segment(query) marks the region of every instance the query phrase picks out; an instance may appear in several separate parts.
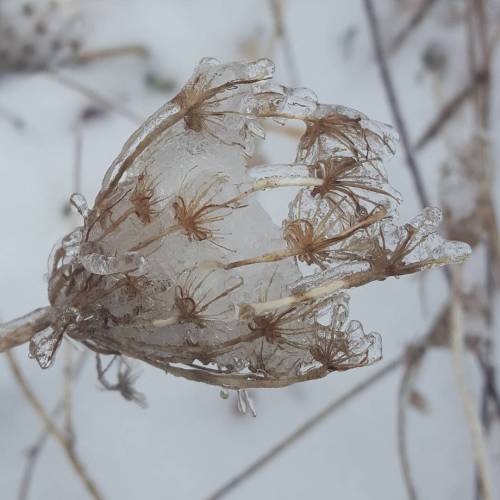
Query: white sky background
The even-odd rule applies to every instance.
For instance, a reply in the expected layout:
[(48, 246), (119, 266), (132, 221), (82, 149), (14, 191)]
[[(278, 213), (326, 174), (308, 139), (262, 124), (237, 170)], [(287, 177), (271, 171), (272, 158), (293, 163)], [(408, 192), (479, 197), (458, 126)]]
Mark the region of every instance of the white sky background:
[[(238, 415), (234, 396), (223, 402), (217, 388), (179, 379), (144, 365), (137, 386), (146, 396), (149, 406), (145, 411), (117, 395), (99, 390), (91, 355), (73, 393), (77, 451), (106, 499), (202, 499), (336, 397), (398, 355), (403, 347), (425, 331), (446, 297), (446, 287), (438, 270), (419, 278), (407, 278), (368, 285), (352, 294), (351, 317), (362, 321), (366, 330), (382, 332), (385, 360), (372, 367), (355, 370), (285, 389), (252, 391), (259, 417)], [(0, 119), (0, 318), (7, 320), (46, 304), (46, 261), (54, 242), (78, 223), (77, 215), (64, 216), (62, 209), (72, 190), (73, 125), (86, 100), (42, 75), (27, 77), (10, 77), (0, 80), (0, 103), (25, 119), (28, 127), (20, 132)], [(69, 76), (122, 102), (145, 117), (172, 96), (152, 91), (144, 86), (144, 73), (152, 68), (175, 81), (176, 91), (187, 78), (200, 58), (208, 55), (224, 61), (248, 58), (242, 54), (242, 43), (258, 36), (264, 50), (273, 27), (267, 1), (215, 1), (115, 0), (93, 10), (88, 20), (88, 49), (140, 41), (152, 51), (152, 61), (147, 63), (129, 57), (68, 71)], [(395, 428), (396, 401), (400, 372), (395, 372), (316, 428), (228, 496), (229, 500), (339, 498), (354, 500), (398, 500), (406, 497), (397, 456)], [(287, 1), (286, 22), (301, 85), (315, 90), (321, 102), (343, 104), (360, 110), (377, 120), (392, 122), (373, 57), (368, 29), (360, 1)], [(430, 412), (425, 415), (409, 409), (410, 456), (420, 497), (427, 500), (472, 498), (474, 477), (471, 449), (448, 351), (433, 351), (426, 359), (417, 384), (429, 401)], [(5, 360), (0, 355), (0, 498), (15, 499), (28, 447), (36, 438), (42, 425), (14, 383)], [(444, 36), (428, 24), (390, 63), (412, 138), (417, 138), (436, 111), (431, 79), (422, 76), (421, 52), (428, 38)], [(83, 155), (83, 193), (91, 202), (107, 168), (135, 126), (122, 118), (110, 114), (85, 127)], [(56, 442), (50, 441), (37, 462), (30, 499), (87, 499), (87, 495)], [(26, 345), (15, 352), (33, 387), (48, 408), (52, 408), (62, 393), (61, 355), (53, 368), (42, 372), (35, 361), (28, 360)], [(393, 185), (404, 195), (401, 218), (406, 220), (417, 213), (418, 205), (401, 150), (387, 167)], [(437, 203), (437, 173), (444, 150), (437, 145), (427, 148), (419, 158), (433, 203)], [(398, 29), (397, 11), (389, 12), (394, 2), (387, 0), (379, 3), (387, 37)], [(289, 83), (289, 74), (278, 42), (276, 82)], [(341, 41), (351, 28), (356, 32), (347, 56)], [(473, 362), (468, 364), (471, 386), (476, 388), (478, 379)], [(500, 456), (493, 457), (498, 473)]]

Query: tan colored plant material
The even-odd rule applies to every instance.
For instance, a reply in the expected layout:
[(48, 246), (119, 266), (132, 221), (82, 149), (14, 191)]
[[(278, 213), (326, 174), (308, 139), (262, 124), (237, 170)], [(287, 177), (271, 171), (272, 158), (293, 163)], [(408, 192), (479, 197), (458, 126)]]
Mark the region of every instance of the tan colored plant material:
[[(381, 358), (380, 335), (366, 332), (358, 321), (349, 320), (347, 289), (385, 278), (418, 272), (433, 266), (464, 261), (470, 250), (467, 244), (445, 241), (436, 234), (441, 212), (428, 208), (407, 224), (399, 226), (395, 219), (400, 196), (389, 184), (382, 162), (393, 154), (397, 137), (391, 127), (369, 120), (365, 115), (345, 107), (319, 104), (311, 90), (286, 88), (270, 82), (274, 68), (271, 60), (225, 64), (204, 58), (179, 94), (154, 114), (132, 135), (106, 174), (92, 210), (80, 194), (71, 198), (83, 218), (82, 226), (65, 236), (52, 252), (49, 273), (50, 327), (33, 336), (29, 350), (43, 368), (50, 365), (64, 334), (97, 352), (137, 358), (176, 375), (229, 388), (278, 387), (325, 376), (329, 373), (367, 365)], [(302, 120), (307, 127), (297, 146), (295, 163), (247, 167), (256, 141), (264, 139), (262, 120), (271, 118), (277, 121)], [(292, 185), (298, 190), (280, 229), (261, 206), (255, 194), (266, 189), (276, 191)]]

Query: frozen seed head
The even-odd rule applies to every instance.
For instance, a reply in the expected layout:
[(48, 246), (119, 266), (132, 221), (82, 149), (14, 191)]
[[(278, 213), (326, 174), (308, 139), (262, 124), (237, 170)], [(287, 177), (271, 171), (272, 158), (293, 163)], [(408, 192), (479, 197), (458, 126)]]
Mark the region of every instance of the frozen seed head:
[[(64, 334), (99, 353), (136, 358), (178, 376), (228, 388), (281, 387), (372, 363), (381, 357), (379, 335), (365, 334), (360, 322), (348, 319), (348, 289), (388, 277), (413, 273), (437, 265), (461, 262), (470, 252), (466, 244), (445, 241), (436, 233), (441, 214), (435, 209), (427, 209), (403, 227), (395, 222), (399, 197), (389, 183), (381, 162), (393, 153), (396, 136), (390, 127), (370, 120), (363, 114), (343, 107), (319, 104), (313, 93), (304, 89), (291, 89), (269, 82), (274, 68), (269, 60), (224, 64), (205, 58), (181, 92), (159, 110), (134, 133), (108, 171), (91, 210), (80, 195), (72, 198), (82, 217), (82, 226), (63, 238), (53, 251), (49, 271), (49, 297), (53, 310), (52, 327), (32, 340), (30, 352), (44, 368), (50, 364)], [(248, 159), (263, 136), (262, 120), (302, 120), (307, 128), (295, 151), (296, 162), (248, 168)], [(278, 204), (281, 187), (295, 187), (296, 193), (279, 227), (263, 209), (256, 194), (263, 190), (272, 191)], [(123, 389), (126, 398), (135, 399), (133, 391)], [(126, 369), (122, 368), (121, 379), (131, 379)]]

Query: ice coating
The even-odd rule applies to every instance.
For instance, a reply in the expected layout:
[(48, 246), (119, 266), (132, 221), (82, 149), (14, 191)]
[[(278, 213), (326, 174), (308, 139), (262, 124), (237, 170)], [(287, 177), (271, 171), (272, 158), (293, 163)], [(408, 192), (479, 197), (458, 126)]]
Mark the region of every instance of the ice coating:
[[(335, 371), (365, 366), (381, 358), (380, 335), (365, 333), (360, 322), (349, 319), (346, 288), (463, 259), (469, 251), (465, 245), (443, 240), (435, 233), (441, 214), (430, 208), (408, 224), (398, 227), (393, 221), (401, 198), (389, 184), (382, 161), (393, 153), (396, 136), (390, 127), (369, 120), (365, 115), (344, 107), (318, 104), (315, 94), (306, 89), (290, 89), (270, 82), (275, 66), (267, 59), (246, 63), (222, 64), (213, 59), (203, 59), (179, 94), (154, 114), (131, 136), (106, 174), (91, 210), (81, 195), (73, 195), (72, 202), (82, 217), (82, 226), (65, 236), (52, 252), (49, 268), (49, 299), (55, 311), (51, 331), (33, 339), (30, 351), (44, 368), (50, 364), (63, 335), (67, 335), (99, 353), (137, 358), (178, 376), (241, 391), (250, 387), (278, 387), (322, 377)], [(307, 127), (294, 153), (297, 161), (248, 167), (248, 160), (264, 137), (266, 118), (286, 124), (288, 119), (302, 120)], [(282, 187), (294, 187), (296, 193), (281, 224), (275, 224), (259, 202), (258, 192), (267, 191), (277, 195)], [(242, 391), (241, 404), (252, 409)]]

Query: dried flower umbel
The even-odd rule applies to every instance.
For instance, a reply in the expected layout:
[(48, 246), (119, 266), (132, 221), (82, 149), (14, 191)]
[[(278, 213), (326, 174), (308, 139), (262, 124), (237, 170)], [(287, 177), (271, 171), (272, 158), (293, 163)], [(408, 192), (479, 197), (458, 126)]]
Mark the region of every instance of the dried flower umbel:
[[(79, 194), (71, 199), (83, 218), (83, 225), (64, 237), (53, 251), (49, 272), (50, 328), (33, 336), (29, 350), (43, 368), (49, 366), (64, 334), (100, 353), (137, 358), (179, 376), (229, 388), (278, 387), (325, 376), (330, 372), (368, 365), (382, 357), (379, 334), (366, 334), (358, 321), (349, 321), (347, 289), (387, 277), (413, 273), (437, 265), (460, 262), (470, 253), (467, 244), (443, 241), (435, 232), (440, 218), (438, 209), (428, 209), (408, 224), (399, 227), (394, 220), (400, 196), (390, 187), (381, 161), (393, 154), (396, 138), (392, 129), (346, 107), (319, 105), (313, 93), (304, 89), (290, 89), (272, 84), (273, 64), (265, 59), (250, 63), (221, 64), (213, 59), (203, 59), (182, 91), (145, 122), (129, 139), (107, 173), (91, 210)], [(260, 122), (266, 118), (303, 120), (307, 128), (298, 145), (295, 164), (247, 167), (255, 142), (266, 136)], [(256, 192), (292, 186), (299, 190), (280, 229), (256, 200)]]

